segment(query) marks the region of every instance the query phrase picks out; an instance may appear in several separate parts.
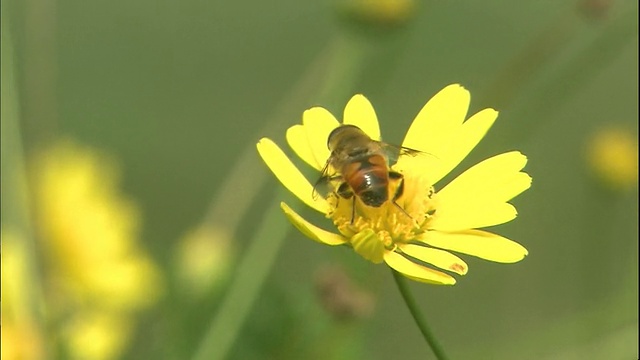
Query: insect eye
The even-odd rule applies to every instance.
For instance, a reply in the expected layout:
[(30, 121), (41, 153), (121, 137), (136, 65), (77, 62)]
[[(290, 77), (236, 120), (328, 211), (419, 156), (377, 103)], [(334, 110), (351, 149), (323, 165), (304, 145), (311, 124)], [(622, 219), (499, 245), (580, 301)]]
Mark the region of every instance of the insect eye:
[(327, 139), (327, 145), (328, 149), (331, 149), (331, 145), (332, 141), (336, 135), (339, 130), (343, 127), (341, 126), (340, 126), (331, 131)]

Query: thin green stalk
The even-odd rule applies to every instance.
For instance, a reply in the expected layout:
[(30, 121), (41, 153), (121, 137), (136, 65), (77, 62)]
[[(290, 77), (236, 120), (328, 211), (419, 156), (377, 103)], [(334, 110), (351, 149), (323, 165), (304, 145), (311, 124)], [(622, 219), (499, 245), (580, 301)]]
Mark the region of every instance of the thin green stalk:
[[(237, 269), (233, 282), (228, 290), (216, 315), (212, 320), (193, 358), (195, 360), (207, 360), (224, 359), (231, 348), (245, 321), (274, 262), (287, 234), (291, 227), (279, 208), (280, 199), (285, 196), (281, 190), (274, 199), (261, 223), (250, 242)], [(306, 81), (302, 82), (301, 87), (319, 90), (319, 99), (346, 96), (351, 90), (360, 64), (365, 58), (366, 47), (339, 39), (329, 46), (328, 50), (330, 57), (328, 63), (324, 64), (324, 54), (321, 54), (321, 64), (325, 65), (324, 79), (315, 84), (310, 84)], [(237, 177), (229, 176), (230, 179), (245, 178), (251, 180), (255, 185), (243, 187), (242, 196), (238, 200), (237, 191), (222, 191), (210, 210), (209, 216), (211, 226), (222, 223), (233, 232), (242, 219), (242, 213), (249, 207), (254, 194), (260, 189), (257, 185), (265, 178), (263, 171), (254, 176), (247, 176), (253, 170), (249, 170), (243, 176)], [(247, 167), (256, 159), (255, 148), (251, 148), (242, 158), (241, 166), (234, 171), (245, 169), (260, 169), (260, 166)], [(226, 183), (223, 189), (237, 188), (238, 183)], [(310, 78), (316, 78), (316, 69), (312, 67)], [(292, 111), (287, 106), (279, 112)], [(284, 102), (290, 106), (293, 102)], [(280, 116), (280, 119), (290, 117)], [(294, 98), (299, 101), (299, 97)]]
[(409, 310), (424, 338), (431, 348), (437, 359), (442, 360), (448, 359), (443, 349), (436, 338), (431, 329), (430, 329), (414, 299), (412, 294), (408, 286), (406, 278), (396, 271), (392, 270), (395, 282)]
[(266, 214), (250, 242), (237, 269), (236, 274), (216, 317), (214, 317), (195, 355), (193, 360), (211, 360), (224, 359), (234, 342), (268, 274), (276, 258), (280, 248), (287, 234), (291, 228), (279, 208), (280, 199), (284, 196), (283, 191), (278, 191), (272, 205), (266, 209)]
[[(343, 101), (351, 91), (357, 77), (359, 66), (365, 59), (368, 49), (365, 44), (341, 38), (337, 38), (321, 51), (316, 60), (312, 62), (300, 81), (289, 92), (282, 103), (257, 131), (258, 136), (269, 136), (279, 134), (284, 127), (290, 125), (293, 119), (298, 119), (301, 115), (301, 109), (306, 108), (312, 101), (321, 103)], [(253, 200), (262, 187), (269, 175), (258, 157), (254, 145), (243, 150), (213, 199), (204, 222), (213, 228), (223, 228), (233, 232), (240, 224), (244, 215), (252, 204)]]
[[(20, 266), (25, 276), (20, 278), (11, 277), (9, 281), (22, 282), (25, 293), (11, 309), (12, 314), (2, 312), (3, 321), (12, 321), (22, 326), (31, 325), (33, 339), (43, 339), (45, 334), (45, 322), (43, 318), (41, 302), (43, 298), (37, 252), (31, 220), (30, 200), (25, 161), (24, 147), (22, 139), (20, 105), (18, 87), (16, 78), (17, 66), (14, 60), (16, 56), (10, 25), (5, 16), (6, 11), (3, 5), (2, 14), (1, 63), (0, 132), (2, 182), (0, 186), (2, 197), (2, 228), (3, 236), (7, 231), (16, 237), (2, 237), (2, 245), (8, 247), (10, 241), (20, 242), (17, 246), (24, 250), (26, 256)], [(41, 346), (42, 359), (48, 358), (45, 340), (31, 345), (35, 347)], [(8, 297), (17, 296), (19, 294), (8, 294)]]
[[(589, 45), (578, 53), (571, 59), (555, 74), (550, 75), (541, 87), (542, 91), (537, 92), (538, 96), (532, 99), (528, 108), (523, 111), (525, 113), (531, 109), (537, 109), (539, 114), (544, 115), (556, 111), (580, 90), (585, 88), (585, 84), (594, 79), (611, 61), (615, 60), (622, 50), (637, 40), (637, 15), (638, 8), (637, 3), (629, 3), (624, 12), (617, 18), (606, 25)], [(547, 113), (543, 114), (538, 109), (544, 109)]]
[(542, 28), (541, 32), (519, 52), (509, 62), (498, 74), (479, 102), (481, 104), (490, 104), (498, 109), (508, 108), (516, 96), (520, 95), (521, 91), (532, 79), (536, 79), (538, 75), (552, 60), (560, 55), (564, 47), (571, 41), (579, 27), (580, 19), (574, 10), (573, 6), (558, 15), (554, 21), (547, 26)]
[(58, 123), (58, 82), (57, 43), (58, 0), (24, 0), (24, 45), (23, 49), (24, 53), (21, 62), (23, 69), (23, 87), (24, 95), (21, 100), (24, 105), (21, 119), (23, 128), (29, 136), (27, 145), (44, 145), (54, 138), (57, 133)]
[(637, 17), (638, 7), (637, 2), (624, 3), (624, 11), (619, 11), (620, 15), (606, 24), (588, 46), (578, 52), (556, 71), (548, 73), (541, 81), (535, 93), (531, 95), (526, 103), (519, 107), (512, 110), (511, 119), (526, 118), (528, 114), (536, 114), (537, 119), (546, 119), (546, 121), (536, 121), (529, 124), (527, 129), (511, 136), (513, 142), (523, 142), (518, 136), (528, 139), (541, 131), (546, 131), (548, 121), (554, 120), (552, 114), (556, 113), (592, 81), (613, 61), (617, 58), (621, 51), (637, 40)]

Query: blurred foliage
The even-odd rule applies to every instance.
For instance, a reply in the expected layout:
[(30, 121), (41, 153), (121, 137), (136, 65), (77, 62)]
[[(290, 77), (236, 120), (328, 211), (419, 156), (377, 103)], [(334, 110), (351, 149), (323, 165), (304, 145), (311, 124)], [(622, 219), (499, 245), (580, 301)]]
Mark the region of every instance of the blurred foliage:
[[(583, 0), (514, 2), (505, 0), (400, 2), (412, 11), (400, 9), (390, 23), (379, 16), (393, 11), (370, 8), (358, 14), (359, 6), (390, 6), (384, 1), (273, 2), (10, 0), (2, 1), (2, 359), (69, 358), (151, 358), (184, 359), (194, 356), (237, 276), (239, 263), (259, 280), (246, 305), (249, 311), (227, 356), (233, 359), (275, 359), (428, 358), (431, 354), (410, 317), (387, 270), (364, 261), (350, 252), (320, 246), (292, 231), (273, 252), (273, 262), (241, 262), (254, 240), (276, 236), (274, 231), (259, 233), (265, 213), (279, 210), (271, 204), (277, 185), (255, 153), (255, 141), (264, 135), (284, 144), (284, 129), (298, 122), (304, 109), (319, 104), (338, 114), (353, 93), (363, 93), (375, 104), (386, 141), (397, 143), (424, 102), (448, 83), (462, 83), (473, 95), (470, 112), (493, 106), (501, 113), (490, 133), (452, 175), (489, 156), (516, 148), (528, 156), (533, 188), (514, 201), (521, 216), (499, 232), (525, 245), (531, 253), (521, 264), (498, 266), (466, 257), (471, 271), (452, 288), (412, 284), (412, 289), (445, 349), (453, 359), (625, 359), (638, 357), (638, 193), (637, 185), (638, 89), (638, 4), (630, 0)], [(339, 263), (358, 297), (370, 298), (376, 308), (345, 320), (332, 313), (317, 291), (319, 272)], [(71, 196), (83, 188), (62, 170), (53, 171), (58, 182), (47, 188), (39, 187), (47, 177), (37, 170), (44, 157), (59, 162), (66, 157), (55, 150), (64, 138), (77, 145), (71, 153), (91, 158), (92, 196)], [(83, 220), (91, 222), (83, 236), (57, 235), (67, 250), (54, 252), (49, 242), (61, 220), (47, 214), (55, 204), (71, 232), (82, 229)], [(91, 278), (102, 264), (103, 282), (110, 290), (95, 298), (73, 280)], [(111, 270), (124, 259), (143, 259), (149, 278)], [(103, 248), (120, 244), (107, 236), (129, 222), (126, 239), (115, 257)], [(121, 305), (135, 293), (142, 305), (113, 309), (112, 302)]]

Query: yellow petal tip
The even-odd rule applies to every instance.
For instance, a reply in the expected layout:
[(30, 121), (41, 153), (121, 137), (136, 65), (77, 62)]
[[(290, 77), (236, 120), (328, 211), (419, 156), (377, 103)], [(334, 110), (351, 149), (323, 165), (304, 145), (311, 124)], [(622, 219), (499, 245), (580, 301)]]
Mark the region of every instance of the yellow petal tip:
[(346, 243), (346, 239), (338, 234), (327, 231), (312, 224), (307, 221), (294, 211), (285, 203), (281, 201), (280, 206), (288, 220), (301, 232), (306, 236), (313, 240), (326, 245), (341, 245)]
[(468, 271), (468, 266), (467, 268), (466, 264), (456, 263), (454, 265), (453, 263), (449, 269), (450, 270), (460, 275), (466, 275)]

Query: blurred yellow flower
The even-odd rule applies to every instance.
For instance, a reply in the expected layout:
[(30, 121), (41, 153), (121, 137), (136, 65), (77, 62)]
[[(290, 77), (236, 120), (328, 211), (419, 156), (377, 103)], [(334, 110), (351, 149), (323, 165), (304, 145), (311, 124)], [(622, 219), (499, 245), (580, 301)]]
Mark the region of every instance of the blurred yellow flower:
[(594, 134), (588, 142), (587, 151), (587, 156), (589, 164), (594, 174), (607, 186), (616, 190), (623, 190), (637, 185), (638, 177), (638, 146), (637, 135), (633, 135), (627, 131), (619, 128), (607, 128), (599, 131)]
[(2, 232), (2, 252), (1, 271), (2, 291), (1, 312), (2, 316), (1, 337), (1, 359), (7, 360), (30, 359), (44, 359), (42, 336), (37, 325), (35, 317), (28, 305), (34, 300), (28, 287), (32, 285), (28, 273), (29, 259), (23, 237), (16, 232), (8, 230), (3, 225)]
[(339, 4), (342, 10), (346, 15), (351, 17), (358, 21), (364, 22), (376, 25), (388, 26), (401, 24), (408, 20), (413, 14), (417, 5), (415, 0), (341, 0)]
[[(423, 152), (422, 156), (402, 156), (390, 169), (404, 175), (404, 192), (397, 200), (398, 207), (386, 200), (379, 208), (366, 206), (358, 199), (355, 212), (350, 201), (340, 201), (335, 191), (326, 198), (312, 196), (313, 186), (273, 141), (267, 138), (260, 139), (257, 148), (262, 158), (281, 183), (306, 204), (331, 219), (339, 232), (335, 233), (319, 228), (305, 220), (283, 202), (281, 206), (286, 216), (299, 230), (312, 239), (328, 245), (349, 245), (361, 256), (375, 263), (385, 262), (392, 268), (412, 279), (435, 284), (453, 284), (457, 281), (450, 275), (435, 268), (463, 275), (467, 273), (467, 264), (449, 251), (464, 253), (495, 262), (510, 263), (519, 261), (527, 255), (527, 250), (516, 242), (495, 234), (477, 229), (505, 223), (514, 219), (517, 213), (515, 207), (507, 202), (530, 187), (531, 178), (521, 170), (528, 160), (518, 151), (499, 154), (470, 168), (436, 193), (433, 186), (459, 164), (484, 136), (499, 114), (494, 109), (484, 109), (465, 121), (470, 99), (470, 93), (460, 85), (454, 84), (446, 87), (429, 100), (417, 116), (404, 139), (403, 146)], [(341, 125), (326, 109), (316, 107), (303, 112), (303, 125), (295, 125), (288, 129), (286, 136), (289, 145), (308, 164), (320, 172), (330, 155), (326, 144), (329, 133)], [(379, 124), (373, 108), (363, 95), (355, 95), (345, 107), (343, 123), (358, 126), (373, 140), (380, 140)], [(395, 193), (395, 183), (388, 192)]]
[(76, 359), (111, 359), (118, 358), (122, 349), (125, 347), (131, 332), (131, 320), (126, 316), (110, 312), (102, 313), (94, 312), (76, 314), (75, 318), (70, 321), (65, 328), (61, 336), (69, 345), (69, 351)]
[(178, 277), (178, 283), (183, 287), (183, 291), (191, 297), (199, 297), (218, 286), (227, 275), (232, 259), (231, 242), (229, 233), (223, 229), (203, 225), (187, 233), (178, 243), (176, 251), (176, 273)]
[[(42, 153), (35, 163), (33, 170), (35, 207), (39, 222), (40, 237), (46, 257), (49, 303), (53, 317), (64, 315), (66, 321), (62, 322), (62, 333), (79, 335), (83, 338), (65, 338), (73, 358), (92, 359), (105, 359), (115, 357), (123, 350), (126, 342), (120, 338), (128, 332), (122, 322), (112, 320), (133, 315), (139, 310), (149, 307), (157, 301), (163, 289), (159, 270), (137, 242), (139, 217), (136, 207), (119, 192), (117, 173), (113, 164), (106, 158), (88, 149), (69, 142), (62, 142)], [(100, 313), (101, 317), (83, 318), (84, 314)], [(91, 344), (91, 349), (82, 349), (82, 344)]]

